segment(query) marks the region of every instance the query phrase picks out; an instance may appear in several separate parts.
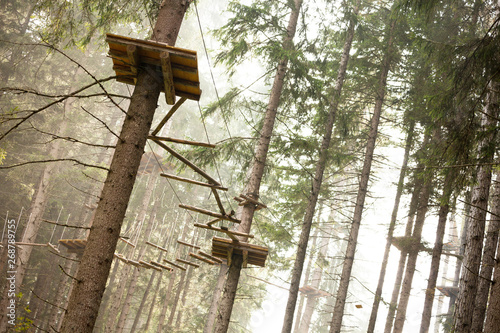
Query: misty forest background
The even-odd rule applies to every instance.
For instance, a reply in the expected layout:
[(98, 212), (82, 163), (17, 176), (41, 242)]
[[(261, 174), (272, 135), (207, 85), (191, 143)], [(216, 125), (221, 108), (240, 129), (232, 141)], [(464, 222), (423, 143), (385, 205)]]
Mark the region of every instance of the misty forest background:
[[(500, 302), (498, 253), (500, 201), (498, 139), (500, 91), (500, 2), (489, 0), (404, 0), (388, 1), (364, 0), (312, 1), (219, 0), (191, 2), (175, 46), (197, 51), (202, 95), (199, 102), (187, 100), (162, 131), (163, 136), (216, 144), (216, 149), (168, 143), (230, 190), (220, 195), (228, 211), (240, 212), (234, 197), (243, 194), (279, 63), (287, 59), (286, 73), (258, 200), (268, 207), (255, 213), (250, 242), (270, 249), (265, 266), (243, 268), (228, 332), (279, 332), (291, 315), (294, 332), (333, 332), (334, 321), (342, 332), (465, 332), (500, 331)], [(1, 0), (0, 5), (0, 224), (2, 235), (0, 288), (6, 288), (7, 221), (15, 218), (18, 264), (17, 319), (14, 331), (59, 332), (79, 259), (78, 254), (67, 252), (60, 239), (86, 239), (134, 86), (116, 82), (104, 35), (109, 33), (149, 40), (159, 7), (159, 1), (47, 1)], [(209, 310), (220, 293), (220, 265), (195, 260), (187, 254), (193, 250), (177, 241), (195, 244), (209, 254), (215, 232), (193, 226), (210, 218), (178, 207), (179, 203), (217, 211), (211, 190), (159, 176), (163, 172), (197, 180), (197, 175), (155, 144), (147, 143), (115, 252), (134, 261), (188, 260), (200, 266), (183, 265), (186, 270), (137, 267), (115, 257), (95, 325), (94, 332), (212, 332), (215, 316)], [(299, 292), (294, 311), (285, 310), (295, 265), (300, 268), (299, 285), (317, 293)], [(300, 11), (292, 45), (283, 42), (292, 10)], [(170, 110), (162, 93), (153, 126)], [(312, 228), (303, 233), (314, 192), (318, 203), (311, 210)], [(323, 148), (330, 118), (333, 122), (329, 144)], [(363, 180), (368, 181), (367, 198), (360, 201)], [(342, 56), (350, 36), (352, 43), (347, 58)], [(322, 162), (325, 169), (318, 184), (317, 169)], [(308, 248), (302, 263), (296, 250)], [(347, 66), (339, 89), (342, 62)], [(376, 146), (370, 154), (370, 141)]]

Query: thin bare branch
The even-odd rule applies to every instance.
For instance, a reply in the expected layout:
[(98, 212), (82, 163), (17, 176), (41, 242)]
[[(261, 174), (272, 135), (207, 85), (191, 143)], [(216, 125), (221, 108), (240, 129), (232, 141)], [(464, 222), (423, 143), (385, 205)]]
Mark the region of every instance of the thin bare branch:
[(12, 165), (8, 166), (0, 166), (0, 169), (9, 169), (17, 167), (31, 164), (44, 163), (49, 163), (53, 162), (66, 161), (73, 162), (76, 164), (82, 165), (82, 166), (95, 168), (100, 169), (107, 171), (109, 171), (109, 169), (105, 167), (94, 165), (87, 164), (72, 158), (63, 158), (59, 159), (43, 160), (33, 161), (29, 161)]

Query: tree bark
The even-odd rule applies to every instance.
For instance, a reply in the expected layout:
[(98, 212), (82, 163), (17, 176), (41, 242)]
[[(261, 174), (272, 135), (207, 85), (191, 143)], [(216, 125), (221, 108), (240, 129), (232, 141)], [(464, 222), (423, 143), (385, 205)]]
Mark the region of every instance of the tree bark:
[[(246, 187), (247, 195), (253, 199), (258, 200), (261, 181), (266, 163), (267, 155), (277, 113), (282, 91), (289, 58), (286, 55), (278, 64), (277, 71), (274, 80), (265, 114), (262, 128), (260, 132), (260, 137), (255, 148), (254, 159), (250, 175)], [(242, 258), (235, 260), (233, 259), (229, 268), (223, 295), (220, 301), (219, 311), (215, 326), (216, 333), (226, 333), (228, 328), (241, 269), (241, 264)], [(286, 35), (283, 42), (283, 48), (287, 51), (293, 50), (293, 38), (295, 34), (300, 10), (302, 4), (302, 0), (294, 0), (294, 6), (290, 15)], [(241, 222), (239, 226), (239, 230), (249, 234), (256, 205), (248, 204), (242, 207)]]
[(203, 333), (212, 333), (213, 331), (220, 299), (224, 286), (229, 267), (224, 263), (220, 264), (220, 269), (217, 281), (216, 286), (213, 292), (212, 301), (209, 310), (207, 314), (207, 318), (205, 322)]
[[(321, 187), (333, 130), (340, 99), (341, 92), (345, 77), (354, 33), (355, 21), (351, 19), (349, 25), (340, 62), (340, 65), (334, 90), (331, 99), (328, 117), (325, 126), (325, 132), (319, 152), (319, 156), (316, 165), (314, 178), (312, 180), (312, 187), (305, 214), (299, 241), (297, 246), (296, 257), (294, 264), (285, 315), (282, 329), (282, 333), (291, 333), (294, 315), (300, 284), (309, 238), (311, 228)], [(359, 7), (355, 7), (354, 14), (356, 15)]]
[(404, 182), (410, 151), (413, 144), (414, 128), (414, 121), (412, 121), (409, 128), (406, 140), (405, 151), (398, 182), (394, 205), (388, 230), (388, 234), (381, 267), (376, 291), (374, 296), (374, 300), (368, 326), (367, 333), (373, 333), (374, 331), (380, 302), (385, 278), (386, 272), (393, 235), (396, 224), (400, 201), (403, 192)]
[[(161, 88), (156, 78), (146, 71), (139, 71), (136, 86), (133, 93), (128, 110), (105, 183), (88, 238), (87, 243), (76, 277), (76, 281), (73, 291), (70, 296), (67, 312), (60, 332), (92, 332), (99, 308), (120, 233), (121, 227), (140, 163), (153, 118)], [(184, 0), (164, 0), (160, 6), (158, 19), (153, 30), (153, 39), (174, 46), (188, 3)]]
[(492, 169), (491, 164), (493, 161), (495, 149), (494, 148), (497, 129), (496, 125), (499, 112), (499, 105), (498, 90), (493, 89), (495, 85), (492, 80), (489, 85), (485, 108), (481, 121), (481, 131), (483, 136), (478, 145), (480, 167), (478, 167), (477, 182), (472, 191), (471, 214), (471, 218), (466, 239), (465, 255), (463, 261), (464, 270), (462, 270), (462, 274), (459, 285), (459, 293), (456, 305), (454, 320), (454, 327), (455, 333), (465, 333), (471, 331), (475, 297), (477, 293), (485, 229), (486, 211), (487, 211)]
[(364, 204), (367, 192), (376, 140), (378, 133), (378, 127), (385, 95), (386, 89), (387, 78), (392, 60), (394, 33), (396, 21), (392, 19), (387, 39), (387, 49), (385, 53), (379, 77), (377, 93), (374, 110), (370, 124), (370, 130), (368, 136), (366, 147), (364, 163), (361, 174), (359, 186), (348, 242), (346, 253), (341, 275), (339, 286), (336, 297), (336, 302), (333, 313), (331, 326), (329, 332), (332, 333), (340, 333), (349, 283), (351, 275), (357, 243), (358, 234), (361, 221)]

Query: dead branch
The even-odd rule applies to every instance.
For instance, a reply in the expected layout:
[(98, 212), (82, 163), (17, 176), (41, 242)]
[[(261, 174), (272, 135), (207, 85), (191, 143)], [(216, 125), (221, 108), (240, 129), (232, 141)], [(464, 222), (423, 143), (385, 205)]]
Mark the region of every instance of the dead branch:
[(106, 123), (99, 118), (94, 115), (90, 112), (86, 110), (82, 105), (81, 107), (85, 112), (98, 121), (102, 124), (103, 124), (105, 128), (121, 141), (123, 141), (117, 134), (112, 131)]
[(42, 163), (49, 163), (53, 162), (66, 161), (73, 162), (76, 164), (82, 165), (82, 166), (95, 168), (100, 169), (107, 171), (109, 171), (109, 169), (105, 167), (94, 165), (87, 164), (72, 158), (63, 158), (59, 159), (43, 160), (34, 161), (30, 161), (16, 164), (8, 166), (0, 166), (0, 169), (9, 169), (17, 167), (31, 164)]
[(72, 225), (66, 224), (62, 224), (55, 221), (48, 220), (44, 219), (42, 219), (42, 221), (48, 223), (53, 224), (59, 226), (71, 228), (86, 229), (90, 229), (90, 227), (84, 227)]

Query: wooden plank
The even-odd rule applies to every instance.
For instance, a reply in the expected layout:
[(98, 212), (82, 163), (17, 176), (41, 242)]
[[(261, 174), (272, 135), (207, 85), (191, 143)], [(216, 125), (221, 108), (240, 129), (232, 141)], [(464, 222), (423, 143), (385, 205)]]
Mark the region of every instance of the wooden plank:
[(244, 250), (242, 251), (243, 255), (243, 259), (242, 266), (243, 268), (247, 268), (248, 264), (248, 250)]
[(167, 104), (171, 105), (175, 104), (175, 91), (174, 87), (173, 76), (171, 66), (170, 56), (168, 51), (164, 51), (160, 53), (160, 58), (163, 77), (164, 89), (165, 96)]
[(232, 261), (233, 248), (232, 247), (228, 247), (227, 250), (227, 265), (230, 266)]
[(199, 265), (185, 260), (178, 258), (175, 260), (178, 261), (178, 262), (186, 264), (194, 267), (197, 268), (199, 267)]
[(199, 249), (198, 254), (199, 254), (211, 260), (221, 264), (222, 262), (223, 264), (223, 260), (222, 260), (207, 253), (200, 250)]
[(156, 136), (166, 123), (179, 108), (186, 100), (186, 98), (185, 97), (181, 97), (171, 108), (167, 114), (160, 122), (156, 128), (155, 128), (151, 134), (152, 136)]
[(159, 137), (151, 135), (152, 136), (148, 136), (148, 139), (177, 143), (204, 147), (211, 148), (215, 148), (216, 146), (217, 145), (202, 142), (192, 141), (167, 137)]
[(161, 250), (165, 252), (168, 252), (168, 249), (165, 248), (155, 244), (148, 241), (145, 242), (145, 243), (156, 248)]
[(151, 260), (150, 262), (151, 264), (159, 267), (169, 271), (173, 271), (173, 268), (164, 265), (155, 261)]
[[(133, 45), (127, 45), (127, 52), (128, 60), (130, 65), (130, 69), (133, 75), (137, 76), (138, 70), (138, 69), (140, 62), (139, 56), (137, 50), (137, 46)], [(137, 80), (137, 79), (135, 76), (134, 81), (136, 84)]]
[(161, 268), (158, 267), (142, 260), (139, 260), (139, 263), (143, 265), (144, 267), (154, 269), (158, 271), (161, 271)]
[(235, 223), (240, 223), (241, 221), (230, 216), (217, 213), (203, 209), (183, 204), (179, 204), (179, 207), (182, 208), (192, 211), (200, 213), (217, 218)]
[(157, 140), (153, 140), (153, 141), (172, 155), (181, 161), (193, 170), (209, 181), (209, 182), (217, 185), (221, 184), (218, 182), (202, 170), (187, 159), (181, 155), (171, 148), (167, 146), (161, 142)]
[(210, 226), (209, 226), (202, 224), (195, 223), (194, 226), (197, 227), (212, 230), (225, 233), (228, 234), (230, 233), (234, 235), (239, 236), (251, 238), (255, 237), (253, 236), (255, 235), (247, 234), (235, 231), (231, 231), (216, 227)]
[(200, 249), (200, 247), (196, 245), (190, 244), (186, 242), (179, 240), (177, 240), (177, 243), (190, 247), (194, 248), (195, 249)]
[(178, 265), (175, 263), (166, 259), (163, 259), (164, 262), (166, 262), (171, 265), (175, 267), (185, 271), (186, 269), (187, 268), (179, 265)]
[(167, 178), (176, 180), (205, 187), (216, 188), (220, 190), (226, 191), (229, 189), (218, 185), (216, 185), (202, 182), (194, 180), (169, 174), (161, 173), (160, 176)]
[(213, 261), (198, 255), (194, 253), (190, 252), (189, 255), (190, 256), (194, 258), (209, 264), (211, 265), (215, 265), (215, 262)]

